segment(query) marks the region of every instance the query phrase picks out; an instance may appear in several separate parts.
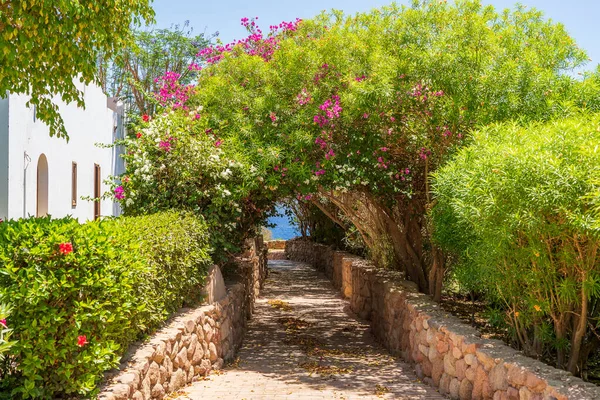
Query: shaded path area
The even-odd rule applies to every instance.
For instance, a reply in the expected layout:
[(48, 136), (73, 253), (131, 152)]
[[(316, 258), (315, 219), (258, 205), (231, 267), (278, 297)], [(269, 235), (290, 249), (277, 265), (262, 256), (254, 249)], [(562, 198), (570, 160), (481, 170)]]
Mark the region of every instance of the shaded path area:
[(215, 374), (186, 388), (177, 399), (183, 400), (216, 399), (374, 399), (382, 398), (401, 399), (445, 399), (433, 389), (419, 382), (410, 365), (391, 357), (384, 348), (377, 344), (369, 331), (368, 324), (357, 319), (349, 310), (349, 306), (324, 276), (306, 264), (284, 260), (269, 261), (270, 274), (261, 297), (257, 302), (255, 312), (236, 362), (220, 373)]

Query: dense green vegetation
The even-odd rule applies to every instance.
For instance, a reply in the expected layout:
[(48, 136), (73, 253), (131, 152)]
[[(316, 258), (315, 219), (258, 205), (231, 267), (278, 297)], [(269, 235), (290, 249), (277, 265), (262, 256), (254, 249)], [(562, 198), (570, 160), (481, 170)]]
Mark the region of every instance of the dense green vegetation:
[(63, 396), (88, 396), (93, 394), (105, 370), (117, 366), (128, 345), (154, 329), (185, 302), (199, 300), (199, 291), (208, 267), (207, 227), (201, 219), (192, 215), (165, 212), (154, 215), (107, 220), (82, 224), (71, 218), (56, 219), (38, 218), (0, 223), (0, 301), (13, 309), (6, 323), (13, 331), (14, 344), (1, 364), (0, 375), (0, 398), (55, 398)]
[(89, 0), (84, 2), (68, 0), (2, 0), (0, 4), (0, 76), (0, 88), (1, 98), (7, 92), (31, 95), (28, 105), (36, 107), (37, 117), (49, 126), (51, 135), (68, 137), (54, 97), (58, 96), (66, 103), (76, 102), (80, 106), (84, 105), (83, 92), (75, 86), (77, 81), (84, 83), (98, 82), (97, 65), (100, 56), (110, 57), (121, 48), (127, 47), (133, 26), (151, 22), (154, 14), (148, 0), (131, 0), (121, 1)]
[[(520, 7), (501, 13), (474, 0), (452, 3), (424, 0), (407, 7), (394, 5), (352, 16), (330, 11), (309, 20), (283, 23), (264, 35), (253, 20), (241, 20), (250, 36), (232, 44), (210, 46), (195, 54), (197, 39), (181, 32), (163, 31), (137, 35), (138, 46), (123, 50), (112, 62), (115, 86), (128, 81), (127, 95), (140, 96), (137, 108), (144, 113), (123, 142), (127, 169), (112, 189), (127, 218), (80, 225), (71, 219), (16, 221), (0, 224), (0, 302), (13, 307), (9, 320), (16, 340), (4, 365), (2, 385), (17, 389), (9, 395), (50, 398), (56, 393), (92, 393), (101, 373), (115, 363), (125, 345), (156, 326), (193, 294), (203, 279), (209, 252), (215, 261), (224, 260), (260, 229), (278, 201), (292, 202), (303, 233), (323, 242), (366, 251), (382, 267), (398, 269), (438, 301), (447, 282), (487, 302), (509, 327), (516, 346), (536, 357), (556, 360), (556, 365), (581, 375), (588, 356), (599, 346), (600, 264), (597, 254), (600, 224), (599, 138), (600, 71), (575, 80), (571, 73), (588, 59), (561, 25), (545, 19), (540, 11)], [(175, 66), (163, 76), (152, 79), (163, 66)], [(173, 44), (173, 55), (160, 53)]]
[(584, 114), (543, 124), (535, 123), (522, 127), (514, 123), (488, 126), (474, 135), (472, 144), (460, 151), (454, 159), (435, 174), (434, 191), (438, 202), (432, 212), (436, 239), (445, 248), (459, 255), (453, 275), (464, 289), (483, 295), (506, 312), (506, 319), (519, 346), (528, 354), (539, 357), (555, 353), (558, 366), (577, 374), (600, 343), (594, 336), (594, 331), (600, 322), (600, 238), (597, 219), (591, 212), (590, 199), (583, 196), (593, 190), (592, 178), (600, 172), (600, 116)]
[[(558, 355), (558, 364), (578, 374), (584, 352), (576, 349), (593, 334), (578, 318), (567, 316), (560, 329), (552, 329), (550, 305), (541, 304), (541, 296), (517, 299), (520, 309), (505, 299), (526, 289), (521, 277), (536, 279), (530, 265), (506, 258), (499, 266), (489, 260), (499, 254), (492, 230), (474, 243), (485, 248), (474, 253), (474, 247), (453, 247), (463, 237), (451, 233), (460, 230), (475, 236), (477, 231), (450, 214), (437, 195), (452, 197), (438, 174), (435, 193), (429, 178), (464, 149), (496, 142), (473, 132), (512, 129), (497, 146), (513, 146), (508, 137), (543, 123), (551, 125), (585, 110), (592, 120), (600, 105), (598, 72), (577, 81), (568, 72), (584, 64), (586, 56), (560, 25), (544, 19), (541, 12), (520, 7), (500, 13), (475, 1), (443, 2), (423, 1), (409, 7), (391, 6), (349, 17), (337, 12), (323, 14), (311, 20), (283, 23), (265, 36), (253, 20), (242, 19), (250, 35), (237, 44), (212, 46), (200, 52), (206, 63), (194, 88), (167, 75), (159, 96), (165, 112), (141, 123), (136, 134), (127, 139), (129, 168), (117, 190), (127, 212), (136, 214), (174, 207), (192, 209), (231, 231), (214, 235), (215, 248), (232, 249), (271, 212), (275, 200), (295, 201), (301, 228), (321, 240), (355, 247), (364, 245), (378, 265), (402, 270), (421, 290), (440, 300), (444, 281), (453, 279), (499, 307), (514, 328), (515, 341), (529, 353), (538, 356)], [(489, 214), (484, 202), (473, 200), (479, 210), (468, 222), (499, 229), (509, 222), (510, 201), (496, 214)], [(568, 316), (580, 309), (583, 283), (597, 275), (575, 278), (566, 295), (571, 303), (559, 312)], [(534, 180), (520, 181), (511, 174), (489, 190), (508, 191), (515, 186), (526, 193), (539, 191)], [(474, 173), (481, 165), (465, 160), (460, 171), (476, 180), (470, 187), (486, 187), (488, 179)], [(553, 172), (549, 164), (536, 162), (540, 149), (533, 148), (527, 163), (538, 166), (540, 182)], [(584, 186), (569, 186), (571, 198), (594, 192), (592, 181)], [(551, 203), (528, 201), (528, 212), (539, 217)], [(561, 256), (575, 258), (576, 242), (560, 251)], [(560, 217), (552, 226), (565, 234), (571, 230)], [(570, 135), (563, 135), (567, 146), (586, 146)], [(520, 246), (505, 239), (507, 255)], [(484, 254), (488, 263), (465, 257)], [(592, 258), (588, 267), (597, 272), (598, 262)], [(450, 179), (447, 184), (458, 190), (462, 187)], [(510, 280), (500, 291), (493, 285)], [(514, 318), (514, 311), (523, 317), (524, 325)], [(332, 223), (348, 236), (342, 239)], [(572, 281), (561, 276), (554, 284)], [(505, 261), (510, 264), (510, 273), (503, 271)], [(459, 264), (454, 270), (451, 263), (458, 258)]]

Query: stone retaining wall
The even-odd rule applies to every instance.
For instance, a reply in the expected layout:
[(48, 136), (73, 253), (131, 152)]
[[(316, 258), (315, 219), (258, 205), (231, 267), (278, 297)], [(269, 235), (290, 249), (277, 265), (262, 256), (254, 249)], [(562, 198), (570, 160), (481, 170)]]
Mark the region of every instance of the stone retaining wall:
[(268, 250), (284, 250), (286, 245), (286, 241), (284, 240), (269, 240), (271, 241), (267, 241), (266, 243)]
[[(248, 242), (249, 250), (236, 261), (242, 281), (228, 287), (226, 291), (218, 289), (210, 293), (224, 292), (215, 302), (195, 309), (182, 310), (180, 314), (171, 320), (169, 324), (154, 335), (149, 342), (136, 349), (129, 356), (119, 372), (105, 384), (98, 399), (105, 400), (147, 400), (162, 399), (169, 393), (177, 390), (192, 382), (195, 378), (206, 376), (212, 370), (220, 370), (225, 362), (232, 359), (241, 346), (248, 320), (252, 314), (254, 303), (267, 276), (266, 250), (261, 237)], [(216, 282), (208, 282), (207, 287), (214, 286)]]
[(419, 293), (415, 284), (404, 280), (402, 274), (378, 269), (369, 261), (308, 241), (295, 239), (287, 242), (286, 253), (289, 259), (309, 263), (325, 273), (350, 301), (352, 311), (371, 322), (372, 332), (392, 354), (397, 355), (414, 364), (418, 377), (453, 399), (534, 400), (585, 400), (600, 399), (600, 388), (573, 376), (568, 372), (556, 369), (536, 360), (527, 357), (499, 341), (482, 339), (478, 331), (444, 311), (426, 295)]

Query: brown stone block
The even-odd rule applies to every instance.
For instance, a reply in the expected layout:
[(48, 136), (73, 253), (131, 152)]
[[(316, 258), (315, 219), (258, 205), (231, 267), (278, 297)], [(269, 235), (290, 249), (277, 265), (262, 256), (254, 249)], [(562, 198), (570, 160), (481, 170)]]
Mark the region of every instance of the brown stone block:
[(449, 394), (450, 384), (453, 378), (449, 375), (447, 373), (443, 373), (440, 380), (439, 387), (439, 392), (444, 395)]
[(464, 379), (463, 379), (460, 384), (459, 393), (459, 398), (462, 400), (472, 400), (473, 385), (470, 380)]
[(459, 380), (463, 380), (464, 379), (466, 375), (466, 371), (468, 367), (464, 359), (459, 359), (461, 360), (456, 361), (455, 368), (456, 366), (456, 376)]
[(450, 383), (449, 390), (450, 397), (453, 399), (458, 400), (460, 395), (459, 396), (460, 390), (460, 382), (457, 378), (453, 378)]

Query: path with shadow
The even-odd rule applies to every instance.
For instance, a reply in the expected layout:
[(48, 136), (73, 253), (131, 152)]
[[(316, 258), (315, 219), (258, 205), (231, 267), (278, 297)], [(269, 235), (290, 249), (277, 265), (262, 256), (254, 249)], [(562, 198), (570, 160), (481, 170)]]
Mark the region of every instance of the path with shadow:
[(187, 388), (177, 399), (183, 400), (218, 399), (376, 399), (380, 398), (397, 399), (445, 399), (432, 388), (419, 382), (410, 365), (391, 357), (383, 347), (377, 344), (370, 332), (368, 324), (352, 314), (347, 301), (342, 299), (327, 278), (306, 264), (283, 260), (269, 261), (270, 274), (260, 298), (257, 302), (255, 311), (237, 361), (220, 373), (211, 375)]

